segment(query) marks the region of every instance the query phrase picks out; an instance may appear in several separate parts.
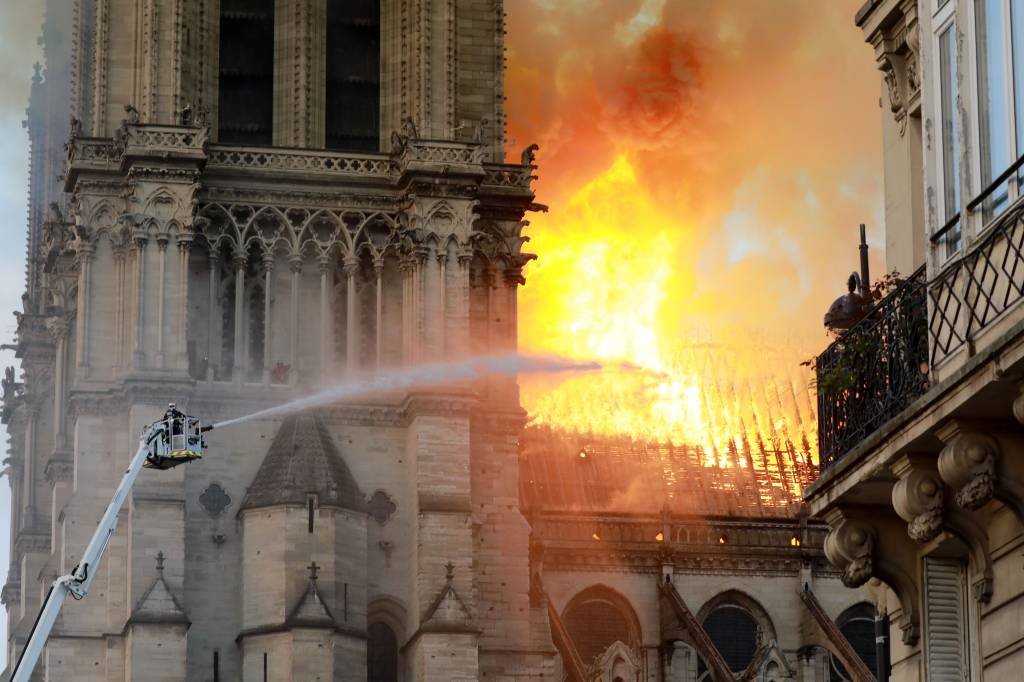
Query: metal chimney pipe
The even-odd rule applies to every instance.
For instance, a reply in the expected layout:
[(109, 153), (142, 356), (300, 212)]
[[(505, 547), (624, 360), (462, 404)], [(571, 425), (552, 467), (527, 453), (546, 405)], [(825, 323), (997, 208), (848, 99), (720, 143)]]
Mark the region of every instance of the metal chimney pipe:
[(860, 243), (859, 247), (860, 255), (860, 266), (861, 288), (860, 293), (865, 302), (869, 302), (870, 283), (868, 253), (868, 246), (866, 240), (866, 228), (863, 222), (860, 226)]

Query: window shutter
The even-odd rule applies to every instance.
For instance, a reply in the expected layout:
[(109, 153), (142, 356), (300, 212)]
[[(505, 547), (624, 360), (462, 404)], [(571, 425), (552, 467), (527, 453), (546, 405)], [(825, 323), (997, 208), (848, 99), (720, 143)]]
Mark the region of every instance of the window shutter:
[(925, 643), (926, 653), (927, 679), (933, 682), (963, 682), (966, 678), (965, 649), (966, 619), (963, 568), (960, 562), (925, 558), (926, 626)]

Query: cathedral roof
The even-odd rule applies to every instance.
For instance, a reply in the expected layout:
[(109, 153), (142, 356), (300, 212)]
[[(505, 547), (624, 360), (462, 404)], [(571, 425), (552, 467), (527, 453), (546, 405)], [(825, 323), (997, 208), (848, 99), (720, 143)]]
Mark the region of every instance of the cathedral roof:
[(520, 494), (522, 507), (540, 512), (612, 513), (658, 515), (666, 504), (672, 514), (752, 518), (757, 517), (796, 518), (802, 506), (801, 489), (816, 479), (817, 468), (807, 450), (786, 444), (776, 447), (762, 443), (746, 444), (738, 451), (710, 456), (697, 446), (647, 442), (570, 433), (531, 425), (520, 438)]
[(260, 467), (241, 505), (240, 510), (286, 504), (305, 505), (308, 494), (317, 494), (319, 506), (332, 506), (358, 511), (366, 510), (365, 500), (355, 480), (322, 420), (314, 414), (299, 414), (286, 417), (280, 426)]

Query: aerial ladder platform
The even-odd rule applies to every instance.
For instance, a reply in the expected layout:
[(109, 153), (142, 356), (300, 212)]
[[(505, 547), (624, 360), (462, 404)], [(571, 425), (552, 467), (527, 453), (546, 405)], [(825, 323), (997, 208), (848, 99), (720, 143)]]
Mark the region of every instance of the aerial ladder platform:
[(201, 458), (205, 445), (203, 434), (214, 427), (203, 427), (198, 418), (186, 415), (171, 404), (161, 419), (148, 425), (143, 431), (138, 447), (80, 561), (70, 573), (56, 579), (51, 586), (33, 626), (27, 643), (12, 673), (11, 682), (29, 682), (67, 596), (79, 601), (87, 595), (110, 540), (116, 530), (118, 515), (143, 468), (166, 470)]

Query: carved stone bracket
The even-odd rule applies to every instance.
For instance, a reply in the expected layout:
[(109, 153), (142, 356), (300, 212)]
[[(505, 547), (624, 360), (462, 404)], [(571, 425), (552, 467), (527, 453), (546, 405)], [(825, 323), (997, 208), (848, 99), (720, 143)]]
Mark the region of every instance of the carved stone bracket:
[(931, 458), (930, 467), (927, 456), (903, 456), (892, 467), (893, 473), (899, 478), (892, 492), (893, 507), (899, 516), (908, 522), (908, 534), (912, 539), (923, 543), (935, 539), (942, 531), (944, 520), (944, 498), (943, 483), (934, 465), (935, 458)]
[(825, 553), (830, 562), (842, 571), (841, 579), (847, 587), (862, 587), (873, 577), (883, 581), (895, 592), (901, 603), (902, 611), (899, 622), (903, 642), (912, 647), (918, 640), (920, 631), (919, 586), (917, 565), (918, 548), (908, 537), (905, 524), (900, 518), (882, 508), (868, 507), (832, 508), (824, 514), (830, 530), (824, 544)]
[(894, 510), (908, 523), (907, 530), (909, 537), (922, 544), (936, 540), (944, 532), (964, 543), (970, 556), (972, 571), (977, 577), (974, 583), (975, 598), (986, 603), (992, 595), (993, 571), (988, 535), (983, 525), (952, 503), (936, 466), (936, 458), (931, 455), (904, 455), (892, 465), (892, 471), (899, 479), (893, 489), (892, 496)]
[(916, 3), (910, 0), (889, 3), (876, 9), (878, 19), (861, 24), (865, 29), (867, 41), (874, 47), (877, 64), (885, 82), (890, 110), (896, 122), (900, 136), (905, 135), (908, 116), (917, 114), (920, 107), (920, 49), (919, 26)]
[(992, 500), (997, 499), (1015, 512), (1020, 520), (1024, 522), (1024, 468), (1018, 461), (1019, 457), (1003, 455), (1020, 452), (1024, 447), (1024, 436), (1003, 430), (993, 430), (991, 426), (955, 421), (942, 427), (937, 433), (946, 444), (939, 457), (938, 470), (944, 482), (956, 491), (955, 498), (957, 505), (966, 510), (978, 510)]

